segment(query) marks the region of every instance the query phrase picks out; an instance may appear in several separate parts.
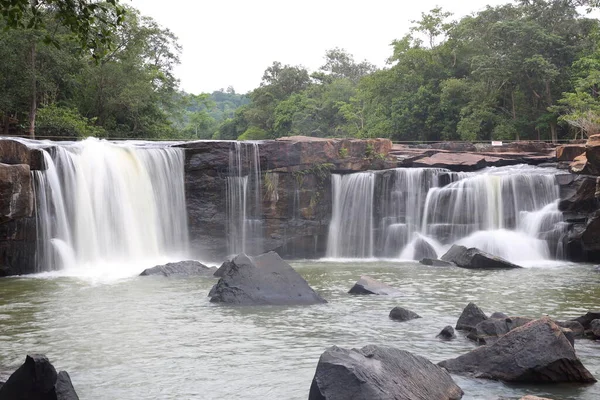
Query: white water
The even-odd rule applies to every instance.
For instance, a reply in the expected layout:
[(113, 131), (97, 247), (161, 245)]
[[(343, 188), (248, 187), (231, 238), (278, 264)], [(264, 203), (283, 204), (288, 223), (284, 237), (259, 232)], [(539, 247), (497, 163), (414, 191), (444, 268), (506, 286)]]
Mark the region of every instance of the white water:
[(184, 188), (184, 150), (173, 148), (147, 148), (125, 144), (113, 144), (102, 140), (88, 139), (78, 143), (63, 145), (58, 144), (43, 155), (48, 169), (35, 172), (38, 230), (38, 271), (61, 270), (65, 273), (79, 275), (127, 275), (152, 266), (171, 257), (176, 258), (184, 257), (187, 252), (188, 236)]
[[(558, 191), (553, 170), (524, 166), (491, 168), (475, 173), (454, 173), (439, 169), (396, 169), (390, 176), (390, 171), (360, 173), (342, 176), (332, 176), (333, 194), (333, 217), (330, 224), (327, 258), (363, 258), (414, 259), (415, 244), (422, 240), (429, 243), (439, 257), (454, 243), (478, 248), (516, 263), (530, 265), (555, 258), (561, 255), (559, 242), (564, 230), (562, 215), (558, 209)], [(379, 203), (373, 204), (374, 193)]]

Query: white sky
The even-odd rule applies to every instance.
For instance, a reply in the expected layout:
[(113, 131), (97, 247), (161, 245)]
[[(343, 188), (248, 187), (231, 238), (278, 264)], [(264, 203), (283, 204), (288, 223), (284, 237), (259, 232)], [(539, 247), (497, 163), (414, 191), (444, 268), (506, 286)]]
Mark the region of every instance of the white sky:
[(123, 4), (129, 4), (139, 9), (142, 14), (153, 18), (176, 34), (182, 47), (181, 64), (175, 69), (183, 90), (193, 93), (210, 92), (232, 85), (238, 93), (244, 93), (258, 86), (265, 69), (275, 61), (293, 65), (301, 64), (313, 72), (324, 63), (323, 58), (326, 50), (339, 46), (354, 55), (356, 62), (365, 59), (378, 66), (383, 66), (392, 51), (390, 43), (408, 32), (410, 21), (420, 19), (421, 12), (426, 12), (439, 5), (445, 10), (453, 12), (456, 18), (483, 9), (488, 5), (493, 6), (509, 2), (508, 0), (420, 0), (416, 1), (396, 0), (373, 0), (358, 2), (354, 0), (306, 0), (295, 2), (280, 0), (126, 0)]

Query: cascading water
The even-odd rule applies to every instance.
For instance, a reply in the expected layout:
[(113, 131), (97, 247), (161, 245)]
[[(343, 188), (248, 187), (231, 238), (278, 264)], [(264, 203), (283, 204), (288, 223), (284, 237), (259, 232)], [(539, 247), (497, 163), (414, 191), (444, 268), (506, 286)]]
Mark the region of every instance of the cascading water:
[[(333, 258), (382, 257), (389, 258), (411, 258), (416, 248), (425, 242), (440, 255), (453, 243), (476, 247), (514, 262), (533, 262), (561, 256), (559, 240), (565, 230), (562, 215), (558, 210), (558, 191), (553, 170), (524, 166), (492, 168), (476, 173), (455, 173), (441, 169), (403, 169), (332, 176), (333, 194), (333, 215), (330, 226), (327, 256)], [(373, 196), (379, 200), (374, 206)]]
[(38, 270), (43, 271), (63, 269), (74, 270), (99, 268), (103, 265), (124, 265), (138, 263), (144, 260), (161, 260), (169, 256), (183, 257), (187, 252), (188, 236), (184, 189), (184, 150), (173, 148), (142, 147), (131, 145), (119, 145), (95, 139), (88, 139), (78, 143), (55, 146), (43, 151), (46, 170), (34, 173), (38, 230)]
[(262, 187), (259, 144), (251, 142), (242, 143), (237, 141), (232, 143), (232, 147), (229, 152), (229, 175), (227, 179), (226, 197), (227, 209), (227, 226), (228, 248), (229, 255), (243, 253), (254, 255), (262, 252)]

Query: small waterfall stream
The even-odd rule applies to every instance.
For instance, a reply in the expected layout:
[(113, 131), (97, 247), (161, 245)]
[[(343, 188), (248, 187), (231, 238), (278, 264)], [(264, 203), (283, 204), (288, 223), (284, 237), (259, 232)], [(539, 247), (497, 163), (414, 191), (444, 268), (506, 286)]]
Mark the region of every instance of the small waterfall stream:
[(442, 169), (415, 168), (332, 176), (333, 194), (333, 215), (330, 225), (327, 256), (331, 258), (411, 258), (418, 242), (425, 241), (441, 256), (453, 243), (476, 247), (514, 262), (532, 262), (554, 258), (561, 255), (559, 243), (564, 227), (561, 214), (558, 210), (558, 191), (553, 170), (524, 166), (491, 168), (475, 173), (455, 173)]
[(187, 251), (188, 237), (184, 190), (184, 154), (182, 149), (135, 146), (131, 144), (113, 144), (102, 140), (89, 139), (73, 144), (60, 144), (43, 151), (46, 170), (34, 172), (38, 229), (38, 271), (66, 269), (97, 268), (100, 264), (117, 263), (136, 263), (142, 260), (159, 260), (169, 255), (182, 257)]

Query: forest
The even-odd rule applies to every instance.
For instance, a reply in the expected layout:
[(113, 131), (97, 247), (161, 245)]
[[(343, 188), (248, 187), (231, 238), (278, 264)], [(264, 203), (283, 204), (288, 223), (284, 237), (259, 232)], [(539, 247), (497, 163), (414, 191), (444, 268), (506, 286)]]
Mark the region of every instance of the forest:
[(115, 0), (107, 2), (48, 0), (43, 1), (7, 0), (1, 3), (0, 26), (0, 134), (64, 139), (83, 137), (170, 139), (264, 139), (295, 135), (330, 137), (389, 138), (396, 141), (566, 140), (600, 133), (600, 21), (593, 17), (599, 8), (598, 1), (574, 0), (520, 0), (457, 19), (439, 7), (424, 13), (414, 22), (409, 32), (391, 43), (390, 56), (382, 69), (365, 60), (359, 61), (342, 48), (328, 49), (319, 70), (313, 72), (300, 65), (287, 65), (277, 61), (266, 67), (259, 87), (243, 95), (230, 86), (210, 93), (193, 94), (182, 91), (174, 72), (181, 50), (175, 35), (166, 27)]

